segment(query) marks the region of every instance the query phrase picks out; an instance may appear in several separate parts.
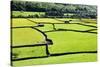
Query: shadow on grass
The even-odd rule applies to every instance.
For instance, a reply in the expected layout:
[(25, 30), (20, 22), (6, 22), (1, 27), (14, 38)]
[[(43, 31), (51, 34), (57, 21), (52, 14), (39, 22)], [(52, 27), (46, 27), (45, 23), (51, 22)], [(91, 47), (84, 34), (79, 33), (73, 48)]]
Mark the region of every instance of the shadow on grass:
[(83, 31), (79, 30), (67, 29), (58, 29), (56, 30), (44, 31), (46, 33), (50, 32), (63, 31), (71, 31), (75, 32), (88, 33), (97, 34), (97, 32), (92, 32), (90, 31), (95, 30), (97, 29), (92, 29)]
[(12, 59), (12, 61), (17, 61), (26, 60), (33, 59), (37, 59), (50, 57), (56, 56), (54, 57), (59, 56), (65, 55), (78, 54), (89, 53), (89, 54), (93, 53), (91, 54), (96, 53), (98, 52), (96, 51), (81, 51), (79, 52), (71, 52), (61, 53), (57, 53), (51, 54), (48, 56), (42, 56), (34, 57), (30, 57), (22, 58)]
[[(81, 19), (82, 22), (87, 23), (98, 24), (96, 23), (90, 22), (82, 20)], [(95, 21), (97, 21), (96, 19)]]

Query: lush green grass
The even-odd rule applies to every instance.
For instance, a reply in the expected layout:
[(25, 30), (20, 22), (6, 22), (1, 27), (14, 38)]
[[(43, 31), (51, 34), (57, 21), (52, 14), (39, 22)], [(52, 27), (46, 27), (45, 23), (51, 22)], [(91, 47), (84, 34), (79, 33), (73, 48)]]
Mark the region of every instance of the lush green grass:
[(74, 54), (70, 55), (66, 55), (53, 57), (44, 58), (34, 59), (19, 61), (15, 61), (13, 62), (14, 66), (33, 66), (34, 67), (34, 65), (38, 65), (37, 64), (39, 65), (44, 64), (56, 64), (60, 63), (58, 64), (65, 63), (74, 63), (79, 62), (77, 63), (82, 62), (93, 62), (97, 61), (97, 55), (95, 54)]
[[(45, 43), (45, 37), (39, 32), (38, 31), (31, 28), (13, 28), (12, 31), (12, 40), (13, 38), (12, 42), (13, 46), (24, 45), (30, 45), (34, 44)], [(37, 34), (37, 35), (36, 36), (36, 34)]]
[[(52, 39), (54, 44), (48, 48), (51, 48), (49, 49), (51, 53), (58, 53), (67, 52), (71, 52), (76, 51), (74, 52), (79, 51), (95, 51), (97, 48), (96, 44), (97, 44), (96, 40), (97, 42), (97, 35), (95, 34), (90, 33), (86, 32), (86, 33), (81, 32), (69, 31), (72, 30), (82, 31), (89, 30), (94, 29), (94, 28), (86, 26), (82, 26), (77, 24), (55, 24), (57, 30), (58, 29), (64, 29), (67, 31), (58, 31), (48, 32), (46, 33), (48, 37), (48, 38)], [(47, 24), (48, 25), (44, 25), (46, 26), (42, 28), (37, 28), (44, 31), (48, 31), (53, 30), (52, 25), (51, 26)], [(58, 48), (60, 49), (57, 49)]]
[[(46, 32), (47, 35), (49, 39), (52, 39), (53, 43), (53, 45), (49, 45), (49, 49), (50, 53), (58, 53), (71, 52), (88, 51), (96, 51), (97, 49), (97, 34), (90, 33), (86, 32), (85, 33), (81, 32), (76, 32), (79, 31), (84, 31), (93, 29), (97, 29), (92, 27), (82, 25), (74, 24), (55, 24), (55, 26), (57, 30), (59, 29), (63, 29), (64, 30), (55, 31), (54, 32), (53, 28), (51, 24), (45, 24), (44, 27), (36, 27), (42, 31), (52, 31), (50, 32)], [(85, 54), (77, 54), (67, 55), (51, 57), (47, 58), (35, 59), (20, 61), (15, 61), (13, 62), (14, 66), (25, 65), (43, 64), (48, 64), (61, 63), (78, 62), (83, 62), (96, 61), (97, 57), (96, 59), (97, 55), (95, 54), (87, 54), (83, 53)], [(26, 29), (21, 28), (23, 29), (13, 29), (13, 45), (27, 44), (38, 43), (42, 43), (46, 42), (44, 40), (43, 34), (42, 36), (41, 33), (35, 30), (30, 28), (24, 28)], [(39, 56), (43, 56), (46, 55), (45, 52), (45, 47), (33, 47), (29, 48), (17, 48), (15, 49), (14, 47), (13, 52), (15, 53), (19, 53), (18, 58), (25, 57)], [(19, 23), (19, 19), (13, 19), (13, 26), (31, 26), (32, 23), (32, 27), (34, 25), (37, 25), (28, 20), (24, 19), (20, 20), (20, 22)], [(62, 23), (64, 22), (53, 19), (45, 18), (41, 18), (37, 19), (37, 18), (32, 19), (33, 18), (29, 19), (37, 22), (42, 22), (47, 23), (45, 22), (56, 23)], [(78, 23), (80, 23), (89, 25), (93, 25), (96, 26), (96, 24), (92, 23), (84, 23), (80, 21), (77, 19), (70, 19), (72, 20), (76, 20), (72, 22), (75, 23), (73, 22)], [(66, 18), (60, 19), (59, 17), (59, 20), (71, 20)], [(93, 30), (93, 32), (96, 32), (96, 30)], [(23, 22), (22, 21), (26, 21), (24, 22)], [(23, 23), (21, 24), (21, 22)], [(90, 19), (89, 20), (90, 22)]]
[(29, 19), (35, 21), (39, 23), (41, 22), (48, 23), (65, 23), (63, 22), (55, 20), (57, 19), (45, 18), (33, 18), (35, 19), (31, 18), (33, 19)]
[(51, 38), (53, 40), (54, 44), (55, 45), (50, 46), (50, 52), (53, 53), (59, 53), (70, 52), (85, 51), (96, 51), (97, 47), (96, 49), (97, 45), (96, 47), (97, 42), (96, 44), (96, 38), (95, 34), (92, 34), (88, 33), (90, 34), (83, 33), (85, 34), (73, 32), (63, 32), (61, 31), (59, 32), (48, 33), (49, 38)]
[(12, 19), (12, 20), (11, 24), (12, 22), (12, 27), (16, 27), (25, 26), (36, 26), (36, 24), (35, 23), (30, 21), (26, 19), (20, 18), (16, 18)]
[[(19, 48), (13, 48), (12, 52), (13, 51), (12, 53), (14, 54), (17, 54), (16, 58), (20, 58), (33, 57), (42, 56), (46, 56), (45, 46), (42, 46), (38, 47), (31, 47)], [(13, 59), (15, 59), (14, 57)]]
[[(19, 28), (21, 29), (17, 28), (19, 29), (13, 28), (12, 31), (12, 46), (16, 46), (29, 45), (38, 44), (42, 44), (46, 43), (45, 40), (44, 36), (39, 32), (36, 30), (29, 28)], [(45, 56), (46, 55), (45, 46), (42, 46), (38, 47), (34, 47), (20, 48), (13, 48), (13, 54), (17, 54), (16, 58), (17, 57), (18, 58), (31, 57), (41, 56)]]

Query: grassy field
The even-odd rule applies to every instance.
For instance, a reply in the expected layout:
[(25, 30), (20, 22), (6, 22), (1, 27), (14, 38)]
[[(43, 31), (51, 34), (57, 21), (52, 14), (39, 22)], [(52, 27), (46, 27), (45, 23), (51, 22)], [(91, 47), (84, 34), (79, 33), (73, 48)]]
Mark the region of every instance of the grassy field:
[(56, 64), (69, 63), (75, 63), (79, 62), (77, 63), (84, 62), (94, 62), (98, 60), (96, 60), (97, 58), (97, 54), (74, 54), (70, 55), (66, 55), (53, 57), (44, 58), (38, 59), (34, 59), (19, 61), (14, 61), (13, 63), (15, 67), (18, 66), (29, 66), (29, 65), (34, 67), (34, 65), (38, 65), (51, 64)]
[(27, 12), (23, 11), (25, 12), (21, 11), (23, 12), (19, 11), (12, 11), (12, 16), (17, 17), (18, 16), (22, 16), (26, 17), (30, 15), (30, 16), (35, 15), (39, 15), (37, 16), (44, 15), (45, 15), (45, 12)]
[[(74, 20), (70, 22), (73, 23), (81, 23), (81, 25), (79, 24), (55, 24), (56, 31), (55, 29), (54, 31), (52, 24), (44, 24), (44, 27), (35, 27), (38, 29), (44, 32), (48, 37), (50, 39), (53, 41), (53, 45), (49, 45), (49, 50), (51, 54), (60, 53), (73, 52), (90, 51), (97, 51), (97, 34), (94, 34), (97, 32), (97, 28), (94, 26), (98, 26), (96, 24), (96, 20), (88, 19), (81, 19), (85, 21), (80, 21), (79, 19), (61, 18), (56, 19), (44, 18), (27, 18), (30, 20), (20, 18), (16, 19), (13, 18), (12, 21), (12, 27), (27, 26), (34, 26), (38, 25), (36, 23), (64, 23), (63, 21)], [(46, 58), (33, 59), (27, 60), (17, 61), (13, 61), (13, 65), (16, 66), (30, 65), (45, 64), (53, 64), (58, 63), (81, 62), (88, 62), (92, 61), (93, 62), (97, 60), (97, 54), (95, 53), (84, 53), (80, 54), (72, 54), (59, 56), (55, 56)], [(45, 41), (43, 35), (39, 32), (35, 30), (30, 28), (28, 28), (14, 29), (13, 27), (12, 31), (13, 35), (13, 42), (12, 46), (17, 45), (23, 45), (39, 43), (45, 43)], [(17, 53), (18, 55), (17, 59), (18, 58), (27, 57), (41, 56), (45, 56), (45, 48), (44, 46), (40, 47), (42, 46), (38, 47), (34, 47), (22, 48), (13, 48), (13, 53)], [(85, 22), (89, 22), (90, 23), (85, 23)], [(91, 25), (93, 26), (88, 26)], [(35, 23), (33, 22), (37, 22)]]
[(20, 18), (16, 18), (18, 19), (12, 19), (12, 27), (16, 27), (25, 26), (35, 26), (36, 24), (26, 19)]
[[(30, 44), (28, 45), (35, 44), (39, 43), (37, 44), (41, 43), (45, 43), (45, 39), (43, 35), (39, 32), (36, 30), (30, 28), (26, 28), (14, 29), (13, 27), (12, 32), (13, 32), (12, 35), (13, 39), (12, 37), (13, 41), (12, 40), (13, 44), (12, 42), (13, 46), (14, 46), (18, 45), (16, 46), (21, 45), (25, 45)], [(38, 34), (38, 36), (35, 35)], [(31, 33), (30, 34), (30, 32), (31, 32)]]

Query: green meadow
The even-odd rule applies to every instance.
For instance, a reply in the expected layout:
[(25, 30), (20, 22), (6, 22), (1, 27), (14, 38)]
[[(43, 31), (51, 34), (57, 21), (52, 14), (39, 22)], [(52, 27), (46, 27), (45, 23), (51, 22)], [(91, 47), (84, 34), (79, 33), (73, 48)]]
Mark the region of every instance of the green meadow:
[[(97, 27), (96, 20), (92, 19), (86, 19), (78, 20), (80, 19), (63, 18), (55, 18), (57, 19), (51, 18), (27, 18), (29, 19), (21, 18), (12, 18), (12, 27), (17, 27), (30, 26), (34, 26), (32, 27), (39, 25), (36, 23), (45, 23), (43, 27), (34, 27), (40, 30), (46, 34), (48, 38), (52, 40), (53, 41), (53, 45), (50, 45), (48, 46), (50, 54), (63, 53), (70, 52), (74, 52), (91, 51), (97, 51), (97, 30), (96, 25)], [(13, 65), (16, 66), (32, 65), (43, 64), (53, 64), (58, 63), (81, 62), (88, 62), (92, 61), (93, 62), (97, 60), (97, 54), (95, 53), (81, 53), (77, 54), (73, 54), (57, 56), (53, 56), (45, 58), (41, 58), (25, 60), (17, 61), (12, 61)], [(12, 42), (12, 46), (28, 45), (46, 43), (44, 36), (38, 31), (34, 29), (30, 28), (12, 28), (12, 37), (13, 41)], [(39, 46), (35, 47), (31, 47), (17, 48), (12, 48), (12, 52), (16, 54), (17, 54), (17, 58), (33, 57), (38, 56), (46, 56), (45, 46)], [(67, 20), (73, 20), (69, 23), (63, 24), (55, 24), (55, 26), (56, 30), (53, 29), (53, 25), (51, 24), (45, 24), (48, 23), (65, 23), (63, 22)], [(13, 59), (15, 59), (14, 57)]]

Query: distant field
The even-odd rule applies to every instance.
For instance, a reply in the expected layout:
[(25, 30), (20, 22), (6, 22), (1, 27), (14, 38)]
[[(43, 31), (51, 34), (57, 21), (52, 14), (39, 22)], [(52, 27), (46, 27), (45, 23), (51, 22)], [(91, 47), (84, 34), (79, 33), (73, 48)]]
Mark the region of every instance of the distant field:
[(23, 12), (19, 11), (12, 11), (12, 15), (13, 17), (22, 16), (26, 17), (29, 16), (36, 15), (40, 16), (41, 15), (45, 15), (45, 12), (27, 12), (23, 11), (25, 12), (21, 11)]
[[(38, 15), (39, 17), (43, 16), (41, 17), (45, 16), (45, 12), (31, 12), (19, 11), (12, 11), (12, 17), (16, 17), (21, 16), (25, 17), (34, 16)], [(71, 17), (72, 16), (76, 14), (70, 13), (64, 13), (64, 16), (68, 17), (67, 16)], [(52, 17), (53, 17), (53, 16), (52, 15)]]
[[(12, 18), (12, 27), (27, 26), (36, 26), (37, 24), (35, 23), (60, 23), (64, 23), (64, 21), (72, 20), (74, 20), (70, 22), (73, 23), (80, 23), (83, 25), (75, 24), (55, 24), (56, 32), (53, 28), (52, 24), (44, 24), (44, 27), (35, 27), (38, 29), (44, 32), (48, 37), (50, 39), (53, 41), (53, 45), (49, 45), (49, 50), (51, 54), (58, 53), (73, 52), (90, 51), (97, 51), (97, 36), (96, 31), (97, 33), (97, 28), (94, 26), (97, 26), (96, 21), (91, 19), (82, 19), (85, 21), (80, 21), (79, 19), (75, 19), (59, 18), (55, 19), (45, 18), (28, 18), (28, 21), (27, 19), (17, 18), (16, 19)], [(83, 62), (96, 61), (97, 57), (97, 54), (88, 54), (84, 53), (82, 54), (74, 54), (58, 56), (55, 56), (47, 58), (25, 60), (21, 61), (13, 61), (14, 66), (33, 65), (36, 64), (52, 64), (56, 63), (77, 62)], [(12, 29), (13, 37), (13, 46), (16, 45), (25, 44), (23, 45), (28, 44), (39, 43), (43, 43), (45, 42), (44, 37), (41, 33), (33, 29), (29, 28), (23, 28), (21, 29)], [(45, 49), (44, 45), (42, 48), (41, 46), (39, 47), (22, 48), (15, 48), (14, 47), (13, 52), (18, 54), (18, 58), (26, 57), (41, 56), (45, 56)], [(89, 23), (84, 23), (88, 21)], [(88, 31), (87, 32), (83, 32), (86, 31)], [(92, 25), (93, 27), (90, 26)], [(91, 30), (89, 31), (86, 30)], [(93, 32), (95, 33), (92, 33)]]
[(91, 23), (95, 23), (93, 24), (97, 23), (97, 20), (95, 19), (82, 19), (83, 22)]
[(16, 18), (14, 19), (12, 19), (12, 27), (16, 27), (25, 26), (35, 26), (36, 24), (27, 20), (28, 19)]

